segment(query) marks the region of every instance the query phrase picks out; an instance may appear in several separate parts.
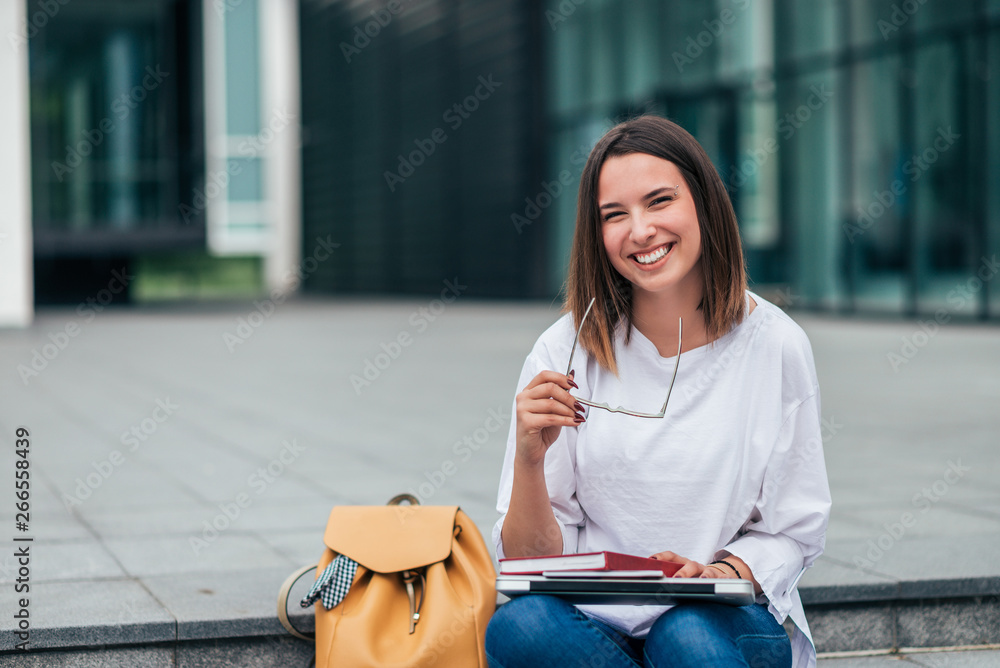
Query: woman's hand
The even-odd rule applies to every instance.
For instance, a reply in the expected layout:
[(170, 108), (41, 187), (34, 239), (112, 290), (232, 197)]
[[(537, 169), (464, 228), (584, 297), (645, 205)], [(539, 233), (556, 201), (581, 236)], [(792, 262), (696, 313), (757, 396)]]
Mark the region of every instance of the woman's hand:
[(562, 530), (553, 512), (545, 478), (544, 459), (546, 451), (558, 436), (562, 428), (576, 426), (584, 422), (582, 414), (583, 408), (569, 393), (571, 388), (577, 388), (570, 372), (569, 376), (551, 371), (542, 371), (516, 396), (516, 451), (510, 505), (501, 531), (506, 556), (529, 556), (562, 553), (564, 547)]
[[(731, 569), (722, 564), (713, 564), (705, 565), (677, 554), (670, 551), (665, 551), (652, 555), (652, 558), (660, 560), (669, 561), (683, 564), (682, 568), (677, 571), (672, 577), (693, 578), (736, 579), (736, 575)], [(753, 585), (755, 593), (760, 594), (761, 588), (746, 563), (733, 555), (723, 557), (738, 570), (743, 579), (749, 580)]]
[(660, 560), (673, 562), (683, 564), (682, 568), (675, 573), (673, 577), (688, 578), (708, 577), (713, 578), (718, 578), (735, 577), (730, 573), (729, 577), (716, 565), (705, 565), (677, 554), (670, 551), (665, 551), (652, 555), (652, 558)]
[(584, 422), (583, 407), (570, 394), (570, 388), (577, 388), (572, 371), (569, 376), (552, 371), (542, 371), (516, 396), (516, 435), (517, 457), (521, 462), (535, 467), (544, 461), (545, 452), (558, 436), (561, 428), (578, 426)]

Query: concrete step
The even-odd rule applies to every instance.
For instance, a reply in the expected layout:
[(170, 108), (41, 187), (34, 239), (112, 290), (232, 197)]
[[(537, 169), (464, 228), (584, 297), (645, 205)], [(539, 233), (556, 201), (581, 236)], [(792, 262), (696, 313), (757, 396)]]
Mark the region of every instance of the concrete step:
[(948, 580), (923, 580), (873, 584), (802, 587), (801, 594), (816, 646), (819, 652), (837, 652), (867, 650), (895, 650), (899, 648), (946, 647), (1000, 643), (1000, 577), (985, 577)]
[[(191, 666), (261, 666), (306, 666), (312, 654), (311, 644), (289, 637), (278, 624), (270, 595), (275, 577), (263, 577), (248, 585), (257, 602), (242, 615), (230, 610), (225, 614), (208, 615), (175, 606), (170, 618), (146, 618), (135, 608), (128, 619), (108, 619), (88, 624), (75, 617), (73, 623), (46, 625), (44, 619), (60, 619), (45, 610), (34, 610), (31, 651), (27, 653), (6, 649), (0, 655), (0, 667), (24, 667)], [(899, 651), (966, 646), (1000, 646), (1000, 578), (971, 578), (959, 580), (931, 580), (872, 585), (846, 585), (803, 587), (801, 592), (818, 651), (822, 654), (853, 652), (881, 653), (899, 659)], [(293, 610), (293, 622), (303, 630), (312, 628), (311, 612)], [(956, 659), (991, 656), (987, 652), (963, 654)], [(938, 664), (930, 663), (917, 665), (964, 665), (959, 663)]]
[(902, 665), (907, 667), (942, 668), (1000, 668), (1000, 646), (993, 645), (985, 647), (977, 646), (968, 647), (904, 649), (898, 652), (879, 652), (820, 654), (817, 668), (898, 668)]
[(115, 645), (9, 654), (0, 655), (0, 666), (16, 668), (218, 668), (229, 667), (252, 668), (307, 668), (313, 653), (312, 645), (292, 637), (264, 636), (141, 645)]

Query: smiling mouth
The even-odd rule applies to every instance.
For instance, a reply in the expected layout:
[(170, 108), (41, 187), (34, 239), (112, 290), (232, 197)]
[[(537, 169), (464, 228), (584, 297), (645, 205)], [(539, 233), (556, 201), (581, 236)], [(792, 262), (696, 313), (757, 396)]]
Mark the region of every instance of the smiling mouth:
[(631, 257), (638, 263), (642, 265), (649, 265), (658, 261), (667, 255), (675, 245), (675, 242), (671, 242), (661, 246), (654, 250), (647, 253), (637, 254), (633, 254)]

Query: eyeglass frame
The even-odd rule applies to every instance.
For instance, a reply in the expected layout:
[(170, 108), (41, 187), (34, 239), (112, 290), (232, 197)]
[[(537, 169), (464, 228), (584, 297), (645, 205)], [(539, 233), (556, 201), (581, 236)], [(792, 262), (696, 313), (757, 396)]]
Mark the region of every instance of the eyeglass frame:
[[(608, 403), (600, 403), (574, 396), (573, 398), (580, 403), (591, 407), (606, 410), (612, 413), (620, 413), (636, 417), (649, 418), (663, 418), (670, 398), (678, 370), (682, 344), (682, 318), (679, 318), (678, 345), (678, 350), (672, 377), (665, 401), (659, 413), (654, 414), (628, 410), (621, 406), (612, 409)], [(585, 322), (597, 298), (592, 298), (582, 318), (574, 339), (566, 372), (567, 377), (573, 367), (573, 360), (579, 337)]]

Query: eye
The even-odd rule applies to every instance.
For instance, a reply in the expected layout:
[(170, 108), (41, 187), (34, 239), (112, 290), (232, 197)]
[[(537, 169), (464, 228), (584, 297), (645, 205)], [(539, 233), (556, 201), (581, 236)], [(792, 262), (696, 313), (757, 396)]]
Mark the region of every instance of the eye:
[(607, 222), (611, 221), (615, 217), (623, 215), (623, 212), (619, 211), (612, 211), (603, 216), (602, 219), (603, 222)]
[(673, 196), (663, 196), (655, 199), (650, 202), (650, 207), (656, 206), (663, 203), (669, 202), (674, 200), (676, 198)]

